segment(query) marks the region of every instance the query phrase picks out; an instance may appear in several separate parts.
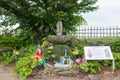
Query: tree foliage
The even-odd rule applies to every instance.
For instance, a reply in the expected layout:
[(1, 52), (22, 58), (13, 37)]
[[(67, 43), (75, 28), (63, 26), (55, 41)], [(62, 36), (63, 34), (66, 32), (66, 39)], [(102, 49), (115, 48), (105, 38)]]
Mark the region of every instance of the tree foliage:
[(1, 25), (8, 26), (13, 25), (17, 23), (19, 23), (19, 27), (17, 28), (25, 30), (31, 30), (36, 36), (38, 40), (38, 38), (40, 39), (50, 34), (55, 34), (56, 32), (56, 23), (59, 19), (60, 20), (63, 22), (63, 33), (65, 34), (71, 31), (75, 31), (77, 26), (84, 24), (86, 22), (82, 16), (81, 13), (85, 13), (96, 10), (99, 7), (95, 5), (97, 1), (98, 0), (0, 0), (0, 13), (2, 21), (1, 20)]

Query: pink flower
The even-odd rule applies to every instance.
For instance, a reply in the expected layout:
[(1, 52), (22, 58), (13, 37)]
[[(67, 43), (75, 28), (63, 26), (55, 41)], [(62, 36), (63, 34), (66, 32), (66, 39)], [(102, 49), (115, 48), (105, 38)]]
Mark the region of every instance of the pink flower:
[(83, 62), (83, 59), (76, 59), (76, 63), (79, 64)]

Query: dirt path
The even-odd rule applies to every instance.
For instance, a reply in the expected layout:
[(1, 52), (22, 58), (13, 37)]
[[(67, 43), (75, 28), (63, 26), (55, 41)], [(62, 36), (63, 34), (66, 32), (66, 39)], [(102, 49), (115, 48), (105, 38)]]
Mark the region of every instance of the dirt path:
[[(38, 79), (43, 80), (120, 80), (120, 70), (115, 70), (117, 71), (113, 74), (111, 70), (109, 71), (110, 70), (105, 70), (100, 73), (94, 74), (79, 72), (81, 73), (77, 74), (76, 73), (76, 70), (75, 73), (74, 72), (74, 71), (72, 71), (73, 73), (72, 75), (68, 75), (70, 74), (68, 72), (64, 72), (60, 75), (59, 73), (59, 76), (46, 76), (48, 75), (39, 76), (39, 75), (35, 77), (31, 77), (26, 80), (40, 80)], [(73, 75), (72, 77), (73, 74), (75, 74), (74, 77)]]
[(8, 67), (0, 64), (0, 80), (19, 80), (17, 75), (15, 73), (14, 75), (13, 69), (13, 65)]
[[(120, 80), (120, 70), (117, 70), (115, 74), (111, 74), (111, 72), (107, 71), (101, 72), (103, 73), (95, 74), (90, 74), (84, 75), (86, 74), (80, 73), (78, 76), (74, 77), (76, 76), (71, 77), (67, 76), (59, 76), (53, 77), (47, 76), (45, 75), (38, 78), (33, 78), (32, 76), (25, 80)], [(0, 80), (19, 80), (18, 75), (14, 74), (13, 70), (14, 66), (15, 65), (8, 66), (10, 67), (6, 66), (0, 64)]]

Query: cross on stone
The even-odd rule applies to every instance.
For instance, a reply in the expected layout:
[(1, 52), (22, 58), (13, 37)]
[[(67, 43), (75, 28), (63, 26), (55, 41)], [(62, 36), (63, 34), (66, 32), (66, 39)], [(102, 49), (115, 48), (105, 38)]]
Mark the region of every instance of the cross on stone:
[(56, 31), (56, 35), (62, 35), (62, 21), (59, 20), (56, 25), (57, 29)]

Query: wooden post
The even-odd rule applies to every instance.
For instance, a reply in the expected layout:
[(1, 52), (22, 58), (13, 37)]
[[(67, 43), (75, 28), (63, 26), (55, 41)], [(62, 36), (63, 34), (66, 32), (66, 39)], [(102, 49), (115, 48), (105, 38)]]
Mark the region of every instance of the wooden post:
[(114, 75), (115, 71), (115, 63), (113, 58), (112, 63), (113, 68), (112, 72)]

